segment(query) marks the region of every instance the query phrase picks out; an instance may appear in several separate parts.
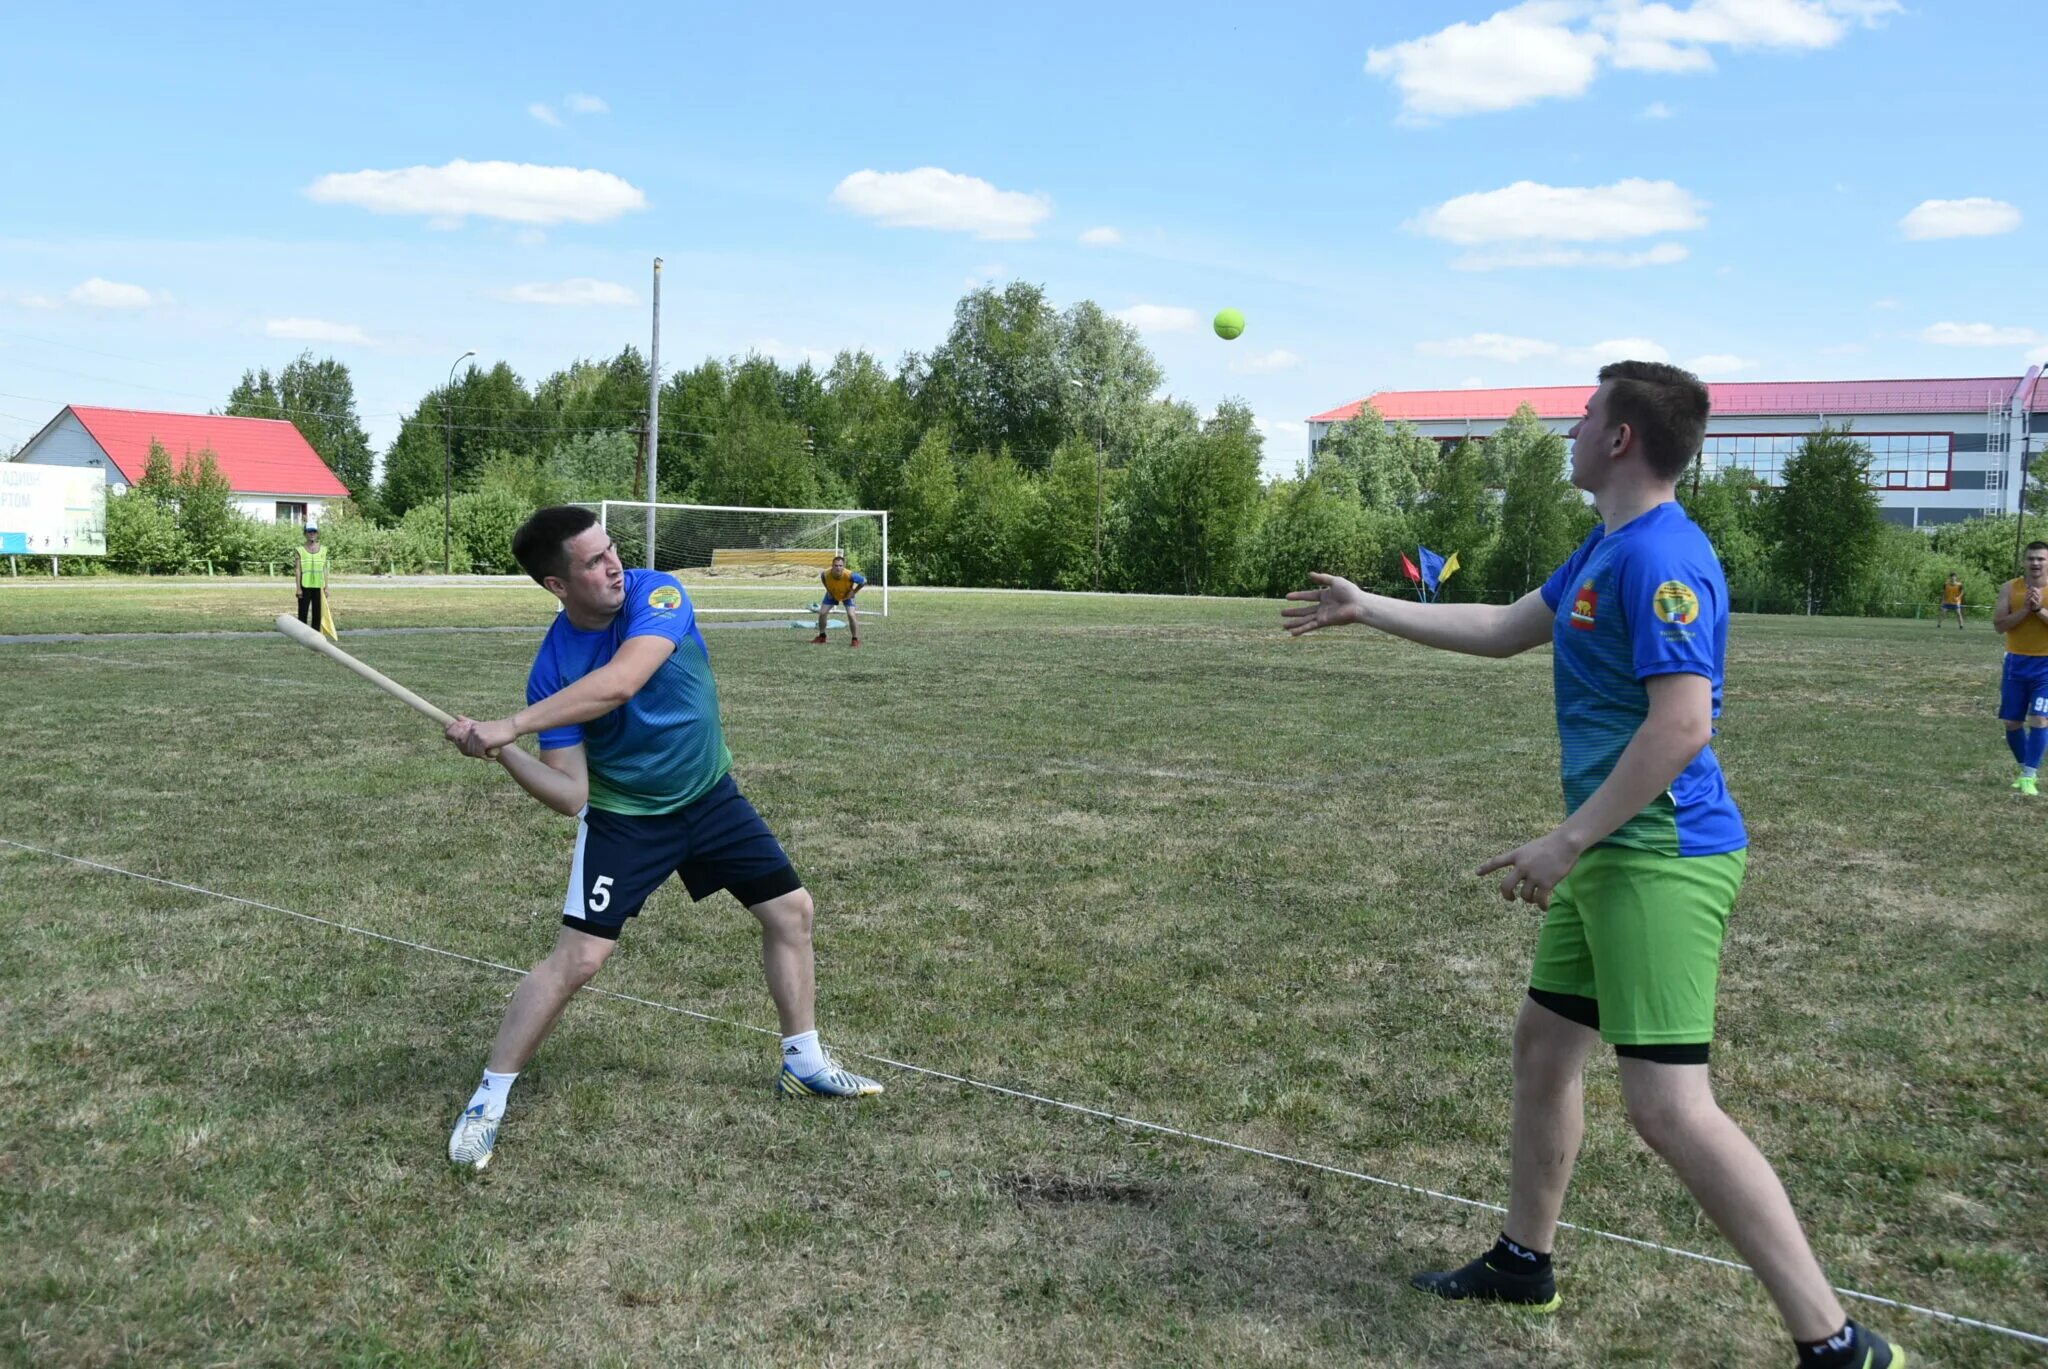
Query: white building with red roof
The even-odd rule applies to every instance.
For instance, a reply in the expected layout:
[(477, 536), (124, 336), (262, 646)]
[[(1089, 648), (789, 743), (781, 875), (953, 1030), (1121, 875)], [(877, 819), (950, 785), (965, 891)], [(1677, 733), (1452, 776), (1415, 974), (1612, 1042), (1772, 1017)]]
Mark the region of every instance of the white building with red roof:
[(259, 521), (317, 522), (324, 506), (346, 500), (350, 493), (293, 424), (286, 420), (154, 412), (73, 405), (65, 408), (31, 439), (14, 458), (20, 462), (100, 469), (110, 493), (123, 492), (143, 479), (153, 442), (168, 451), (174, 472), (202, 451), (210, 451), (231, 487), (236, 506)]
[[(1805, 436), (1826, 425), (1848, 428), (1872, 453), (1869, 477), (1888, 521), (1924, 528), (1986, 515), (2016, 512), (2028, 458), (2048, 449), (2048, 381), (2035, 366), (2025, 376), (1801, 382), (1710, 383), (1712, 414), (1702, 454), (1707, 477), (1731, 466), (1749, 471), (1767, 485), (1779, 484), (1783, 466)], [(1385, 391), (1308, 418), (1312, 453), (1336, 423), (1351, 421), (1369, 404), (1389, 423), (1406, 422), (1424, 435), (1445, 443), (1491, 435), (1526, 403), (1549, 428), (1562, 434), (1578, 421), (1593, 385), (1533, 388)]]

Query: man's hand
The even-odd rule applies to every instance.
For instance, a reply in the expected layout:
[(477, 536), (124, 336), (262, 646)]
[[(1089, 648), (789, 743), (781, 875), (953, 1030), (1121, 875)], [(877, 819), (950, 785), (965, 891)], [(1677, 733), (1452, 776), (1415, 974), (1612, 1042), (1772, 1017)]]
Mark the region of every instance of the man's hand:
[(2029, 611), (2039, 611), (2043, 606), (2043, 594), (2041, 588), (2029, 586), (2027, 593), (2026, 606)]
[(518, 733), (509, 720), (479, 722), (459, 715), (444, 729), (444, 736), (465, 755), (475, 758), (494, 758), (504, 746), (509, 745), (516, 740)]
[(1298, 636), (1323, 628), (1362, 622), (1365, 594), (1355, 584), (1344, 578), (1313, 571), (1309, 577), (1319, 587), (1291, 592), (1287, 597), (1292, 603), (1282, 608), (1283, 625), (1290, 635)]
[(1507, 869), (1499, 890), (1505, 900), (1512, 902), (1519, 898), (1547, 911), (1552, 893), (1574, 867), (1582, 851), (1558, 828), (1540, 838), (1487, 861), (1475, 873), (1485, 875), (1497, 870)]

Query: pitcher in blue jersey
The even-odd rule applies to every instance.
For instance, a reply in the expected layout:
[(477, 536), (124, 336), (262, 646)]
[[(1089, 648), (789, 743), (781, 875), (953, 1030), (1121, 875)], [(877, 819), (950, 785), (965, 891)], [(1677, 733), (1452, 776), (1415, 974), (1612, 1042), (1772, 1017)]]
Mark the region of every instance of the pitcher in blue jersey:
[[(458, 716), (446, 736), (468, 757), (494, 757), (530, 795), (579, 822), (560, 929), (553, 951), (518, 985), (491, 1050), (482, 1082), (459, 1119), (448, 1148), (451, 1162), (481, 1170), (492, 1156), (510, 1087), (572, 996), (595, 975), (615, 947), (626, 922), (671, 875), (679, 876), (693, 900), (728, 890), (762, 925), (764, 969), (784, 1036), (777, 1092), (794, 1097), (854, 1097), (882, 1092), (879, 1083), (838, 1067), (819, 1043), (814, 1020), (813, 902), (779, 843), (733, 781), (707, 648), (687, 593), (671, 574), (624, 569), (608, 534), (588, 508), (539, 509), (515, 534), (511, 550), (524, 569), (562, 603), (528, 675), (527, 707), (505, 719), (481, 722)], [(513, 744), (528, 733), (538, 734), (538, 759)]]
[(1662, 363), (1624, 362), (1605, 367), (1571, 436), (1571, 481), (1591, 495), (1603, 522), (1543, 586), (1508, 606), (1420, 603), (1364, 593), (1348, 581), (1319, 573), (1282, 613), (1292, 634), (1356, 622), (1443, 649), (1499, 658), (1551, 644), (1566, 816), (1550, 833), (1484, 863), (1478, 873), (1504, 871), (1499, 891), (1548, 911), (1514, 1032), (1511, 1188), (1503, 1232), (1492, 1249), (1459, 1269), (1415, 1275), (1414, 1287), (1447, 1299), (1501, 1301), (1548, 1313), (1560, 1305), (1550, 1254), (1583, 1129), (1583, 1063), (1597, 1040), (1614, 1045), (1629, 1119), (1758, 1274), (1780, 1311), (1804, 1369), (1903, 1369), (1906, 1353), (1846, 1318), (1770, 1165), (1713, 1098), (1708, 1065), (1723, 932), (1745, 869), (1747, 836), (1710, 743), (1721, 705), (1730, 597), (1711, 543), (1675, 501), (1675, 483), (1702, 448), (1710, 406), (1708, 390), (1690, 373)]

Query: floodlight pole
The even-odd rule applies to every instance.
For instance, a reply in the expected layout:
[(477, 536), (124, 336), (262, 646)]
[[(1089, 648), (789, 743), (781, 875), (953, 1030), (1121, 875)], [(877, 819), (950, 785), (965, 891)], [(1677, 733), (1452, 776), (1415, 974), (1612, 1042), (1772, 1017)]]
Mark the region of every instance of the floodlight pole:
[(658, 492), (659, 399), (661, 384), (659, 344), (662, 258), (656, 257), (653, 262), (652, 293), (652, 324), (649, 361), (650, 389), (647, 433), (646, 478), (647, 507), (644, 520), (645, 568), (656, 569), (656, 531)]
[(452, 419), (451, 400), (454, 370), (465, 360), (478, 355), (472, 348), (451, 363), (447, 384), (442, 397), (444, 420), (444, 575), (452, 574)]

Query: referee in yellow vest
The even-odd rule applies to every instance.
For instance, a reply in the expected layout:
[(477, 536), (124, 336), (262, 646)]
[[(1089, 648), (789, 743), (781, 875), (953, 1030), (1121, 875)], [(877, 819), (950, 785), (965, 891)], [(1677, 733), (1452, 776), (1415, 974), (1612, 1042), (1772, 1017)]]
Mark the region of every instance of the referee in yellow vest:
[(305, 545), (297, 550), (297, 615), (300, 622), (317, 630), (321, 627), (322, 616), (321, 607), (328, 567), (328, 552), (320, 543), (318, 526), (309, 520), (304, 529)]

